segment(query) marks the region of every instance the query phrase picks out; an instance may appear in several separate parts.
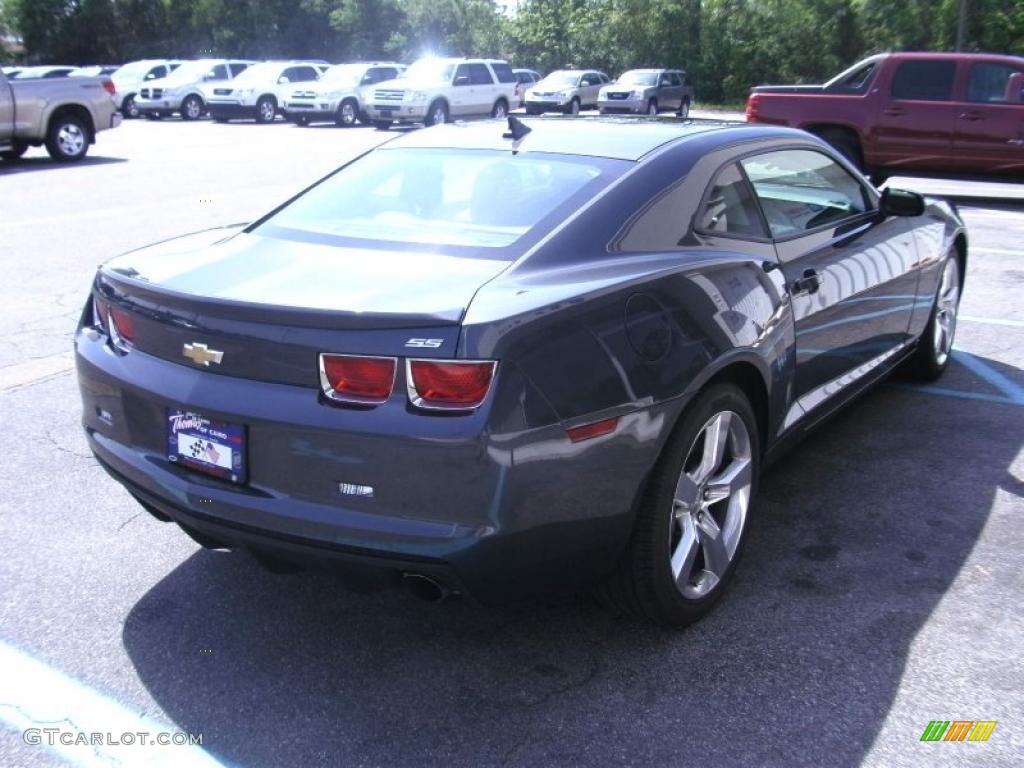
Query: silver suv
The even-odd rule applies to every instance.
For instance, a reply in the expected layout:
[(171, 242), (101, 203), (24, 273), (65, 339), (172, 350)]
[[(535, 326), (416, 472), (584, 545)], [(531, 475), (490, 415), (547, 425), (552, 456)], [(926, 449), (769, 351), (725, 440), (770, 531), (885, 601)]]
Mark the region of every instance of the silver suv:
[(614, 83), (601, 88), (598, 100), (598, 108), (602, 114), (644, 114), (655, 115), (662, 111), (674, 111), (681, 117), (687, 117), (694, 97), (694, 89), (685, 71), (677, 69), (638, 69), (625, 72)]
[(197, 120), (206, 113), (206, 103), (201, 89), (201, 85), (228, 82), (255, 62), (239, 60), (202, 59), (184, 62), (167, 76), (143, 83), (135, 97), (135, 106), (139, 115), (158, 118), (180, 112), (182, 120)]
[(135, 99), (139, 91), (144, 84), (166, 77), (182, 63), (178, 60), (154, 59), (134, 61), (120, 67), (110, 76), (115, 88), (113, 99), (116, 107), (125, 118), (138, 118), (138, 111), (135, 104)]
[(364, 106), (377, 84), (397, 78), (405, 69), (404, 65), (392, 62), (363, 62), (337, 65), (327, 70), (317, 82), (303, 85), (297, 88), (281, 89), (281, 109), (287, 119), (301, 126), (317, 122), (335, 122), (338, 126), (349, 127), (358, 121), (369, 122)]
[(555, 70), (526, 91), (525, 104), (527, 114), (535, 115), (548, 111), (559, 111), (577, 115), (582, 108), (594, 108), (597, 104), (600, 88), (610, 82), (608, 76), (596, 70)]
[(401, 78), (381, 83), (374, 89), (372, 101), (366, 108), (376, 127), (385, 130), (395, 123), (404, 124), (421, 122), (428, 126), (463, 117), (504, 117), (516, 100), (516, 77), (508, 63), (502, 60), (484, 59), (432, 58), (418, 59)]

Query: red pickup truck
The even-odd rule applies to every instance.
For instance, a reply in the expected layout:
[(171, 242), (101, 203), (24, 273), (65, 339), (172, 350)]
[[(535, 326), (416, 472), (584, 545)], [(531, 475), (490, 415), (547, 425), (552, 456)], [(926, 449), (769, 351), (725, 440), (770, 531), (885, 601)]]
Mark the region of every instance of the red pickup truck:
[(887, 53), (865, 59), (821, 86), (761, 86), (753, 88), (746, 106), (747, 121), (803, 128), (822, 137), (860, 168), (881, 177), (906, 169), (968, 173), (1024, 175), (1024, 58), (1004, 55), (945, 53)]

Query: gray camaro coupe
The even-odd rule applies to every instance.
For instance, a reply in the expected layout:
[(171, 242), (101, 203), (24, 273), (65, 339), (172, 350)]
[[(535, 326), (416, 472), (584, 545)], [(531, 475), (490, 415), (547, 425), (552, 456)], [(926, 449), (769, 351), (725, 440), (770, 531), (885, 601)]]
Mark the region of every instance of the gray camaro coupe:
[(879, 193), (826, 144), (804, 132), (772, 127), (616, 119), (513, 119), (438, 126), (396, 138), (356, 159), (252, 224), (190, 235), (118, 257), (99, 269), (76, 335), (76, 356), (87, 439), (101, 465), (159, 520), (172, 520), (205, 547), (247, 549), (271, 568), (331, 562), (357, 576), (404, 583), (423, 598), (459, 591), (489, 603), (589, 585), (628, 611), (667, 625), (683, 625), (705, 614), (728, 585), (742, 548), (761, 471), (784, 447), (898, 365), (929, 380), (941, 374), (949, 359), (967, 253), (965, 229), (951, 206), (906, 192)]

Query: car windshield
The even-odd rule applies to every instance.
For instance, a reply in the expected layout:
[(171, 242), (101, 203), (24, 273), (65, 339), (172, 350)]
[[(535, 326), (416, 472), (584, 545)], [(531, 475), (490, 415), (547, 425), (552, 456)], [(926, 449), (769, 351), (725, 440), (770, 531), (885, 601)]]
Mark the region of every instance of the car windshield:
[(210, 60), (184, 62), (166, 77), (167, 83), (189, 83), (198, 81), (211, 71), (215, 63)]
[(634, 71), (629, 71), (620, 76), (616, 83), (623, 85), (629, 85), (652, 86), (656, 84), (658, 80), (658, 76), (656, 72)]
[(422, 59), (413, 63), (405, 72), (404, 79), (427, 82), (450, 81), (455, 64), (437, 59)]
[(137, 79), (143, 77), (157, 63), (150, 61), (140, 61), (127, 64), (121, 67), (114, 72), (112, 77), (119, 79)]
[(350, 240), (382, 243), (466, 247), (477, 249), (496, 249), (510, 246), (545, 219), (575, 207), (609, 181), (617, 164), (593, 158), (525, 154), (516, 156), (504, 151), (448, 149), (395, 148), (374, 151), (347, 165), (256, 227), (257, 234), (340, 244)]
[(248, 67), (234, 79), (233, 83), (238, 87), (253, 83), (260, 83), (270, 80), (275, 80), (283, 65), (272, 63), (262, 63)]
[(356, 65), (338, 65), (330, 68), (322, 75), (321, 80), (325, 82), (338, 83), (351, 83), (360, 80), (367, 67)]
[(543, 87), (559, 88), (574, 87), (578, 84), (580, 73), (568, 71), (558, 71), (550, 73), (537, 85)]

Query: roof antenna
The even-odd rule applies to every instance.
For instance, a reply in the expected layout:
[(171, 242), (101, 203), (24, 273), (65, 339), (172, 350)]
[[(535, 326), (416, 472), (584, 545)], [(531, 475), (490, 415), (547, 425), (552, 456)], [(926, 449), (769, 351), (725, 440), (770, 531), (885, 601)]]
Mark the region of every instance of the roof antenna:
[(532, 129), (526, 125), (514, 115), (508, 115), (508, 126), (509, 130), (503, 134), (503, 138), (507, 139), (511, 139), (515, 142), (521, 141)]

